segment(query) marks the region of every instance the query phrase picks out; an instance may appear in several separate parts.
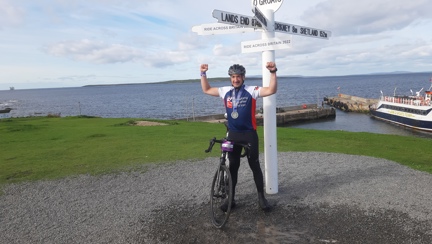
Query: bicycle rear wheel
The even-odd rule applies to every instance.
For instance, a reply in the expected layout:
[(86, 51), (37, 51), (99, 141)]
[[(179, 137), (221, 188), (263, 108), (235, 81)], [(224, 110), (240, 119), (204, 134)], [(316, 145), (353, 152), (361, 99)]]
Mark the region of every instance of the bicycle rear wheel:
[[(229, 170), (225, 165), (221, 165), (219, 169), (216, 172), (212, 182), (212, 186), (210, 196), (210, 213), (213, 225), (218, 228), (222, 228), (226, 223), (229, 217), (231, 210), (231, 205), (233, 200), (232, 191), (232, 181), (231, 176)], [(221, 205), (226, 201), (228, 201), (228, 207), (226, 211), (221, 210)]]

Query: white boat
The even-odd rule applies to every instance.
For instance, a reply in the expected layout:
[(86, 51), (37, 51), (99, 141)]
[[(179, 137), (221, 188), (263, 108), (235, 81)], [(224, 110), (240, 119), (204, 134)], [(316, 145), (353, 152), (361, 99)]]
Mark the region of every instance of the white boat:
[(431, 87), (422, 94), (421, 92), (423, 88), (414, 95), (412, 94), (408, 96), (395, 95), (391, 96), (384, 96), (381, 92), (381, 96), (377, 104), (370, 105), (370, 114), (375, 118), (407, 127), (424, 131), (432, 132), (432, 92)]
[(8, 113), (13, 109), (9, 108), (3, 108), (5, 109), (0, 109), (0, 113)]

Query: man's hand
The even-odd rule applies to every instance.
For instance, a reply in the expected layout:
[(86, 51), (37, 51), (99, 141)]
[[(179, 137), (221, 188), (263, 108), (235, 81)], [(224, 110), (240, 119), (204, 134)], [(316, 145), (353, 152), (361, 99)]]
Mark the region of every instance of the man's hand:
[(208, 64), (201, 64), (200, 69), (201, 72), (206, 72), (208, 69)]
[(266, 67), (270, 72), (277, 70), (276, 65), (274, 62), (267, 62)]
[(260, 92), (260, 97), (264, 97), (269, 96), (276, 93), (277, 91), (277, 77), (276, 73), (277, 69), (276, 64), (273, 62), (267, 62), (266, 64), (266, 68), (270, 71), (271, 75), (270, 76), (270, 81), (269, 86), (265, 87), (261, 87)]
[(211, 87), (207, 79), (205, 71), (206, 72), (208, 69), (208, 64), (201, 64), (200, 68), (201, 74), (201, 86), (204, 93), (210, 95), (215, 96), (219, 96), (219, 89), (216, 87)]

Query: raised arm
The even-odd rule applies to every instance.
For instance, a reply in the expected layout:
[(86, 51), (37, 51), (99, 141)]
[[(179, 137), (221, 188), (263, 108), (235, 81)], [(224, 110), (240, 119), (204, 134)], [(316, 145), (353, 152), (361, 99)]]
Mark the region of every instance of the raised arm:
[(277, 72), (276, 64), (273, 62), (267, 62), (266, 67), (270, 72), (270, 82), (268, 87), (262, 87), (260, 90), (260, 97), (264, 97), (272, 95), (276, 93), (277, 91), (277, 79), (276, 70)]
[(200, 68), (201, 76), (201, 84), (203, 92), (206, 94), (214, 96), (219, 96), (219, 93), (218, 88), (212, 87), (210, 85), (207, 79), (206, 72), (208, 69), (208, 64), (201, 64)]

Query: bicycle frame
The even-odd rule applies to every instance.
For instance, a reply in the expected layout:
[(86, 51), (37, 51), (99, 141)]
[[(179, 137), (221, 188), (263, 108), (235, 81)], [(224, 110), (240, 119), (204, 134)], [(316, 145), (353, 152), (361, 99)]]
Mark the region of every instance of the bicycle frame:
[[(231, 175), (229, 170), (229, 166), (228, 153), (233, 150), (235, 145), (240, 146), (244, 149), (244, 154), (240, 155), (242, 157), (246, 156), (249, 152), (250, 146), (249, 144), (235, 143), (229, 141), (225, 138), (221, 140), (216, 140), (218, 139), (214, 138), (210, 140), (209, 148), (205, 152), (210, 153), (215, 143), (221, 144), (221, 154), (216, 172), (213, 178), (210, 197), (210, 210), (213, 225), (218, 228), (222, 228), (226, 223), (229, 217), (231, 209), (233, 198), (232, 192), (233, 188)], [(222, 205), (222, 201), (224, 202)]]

